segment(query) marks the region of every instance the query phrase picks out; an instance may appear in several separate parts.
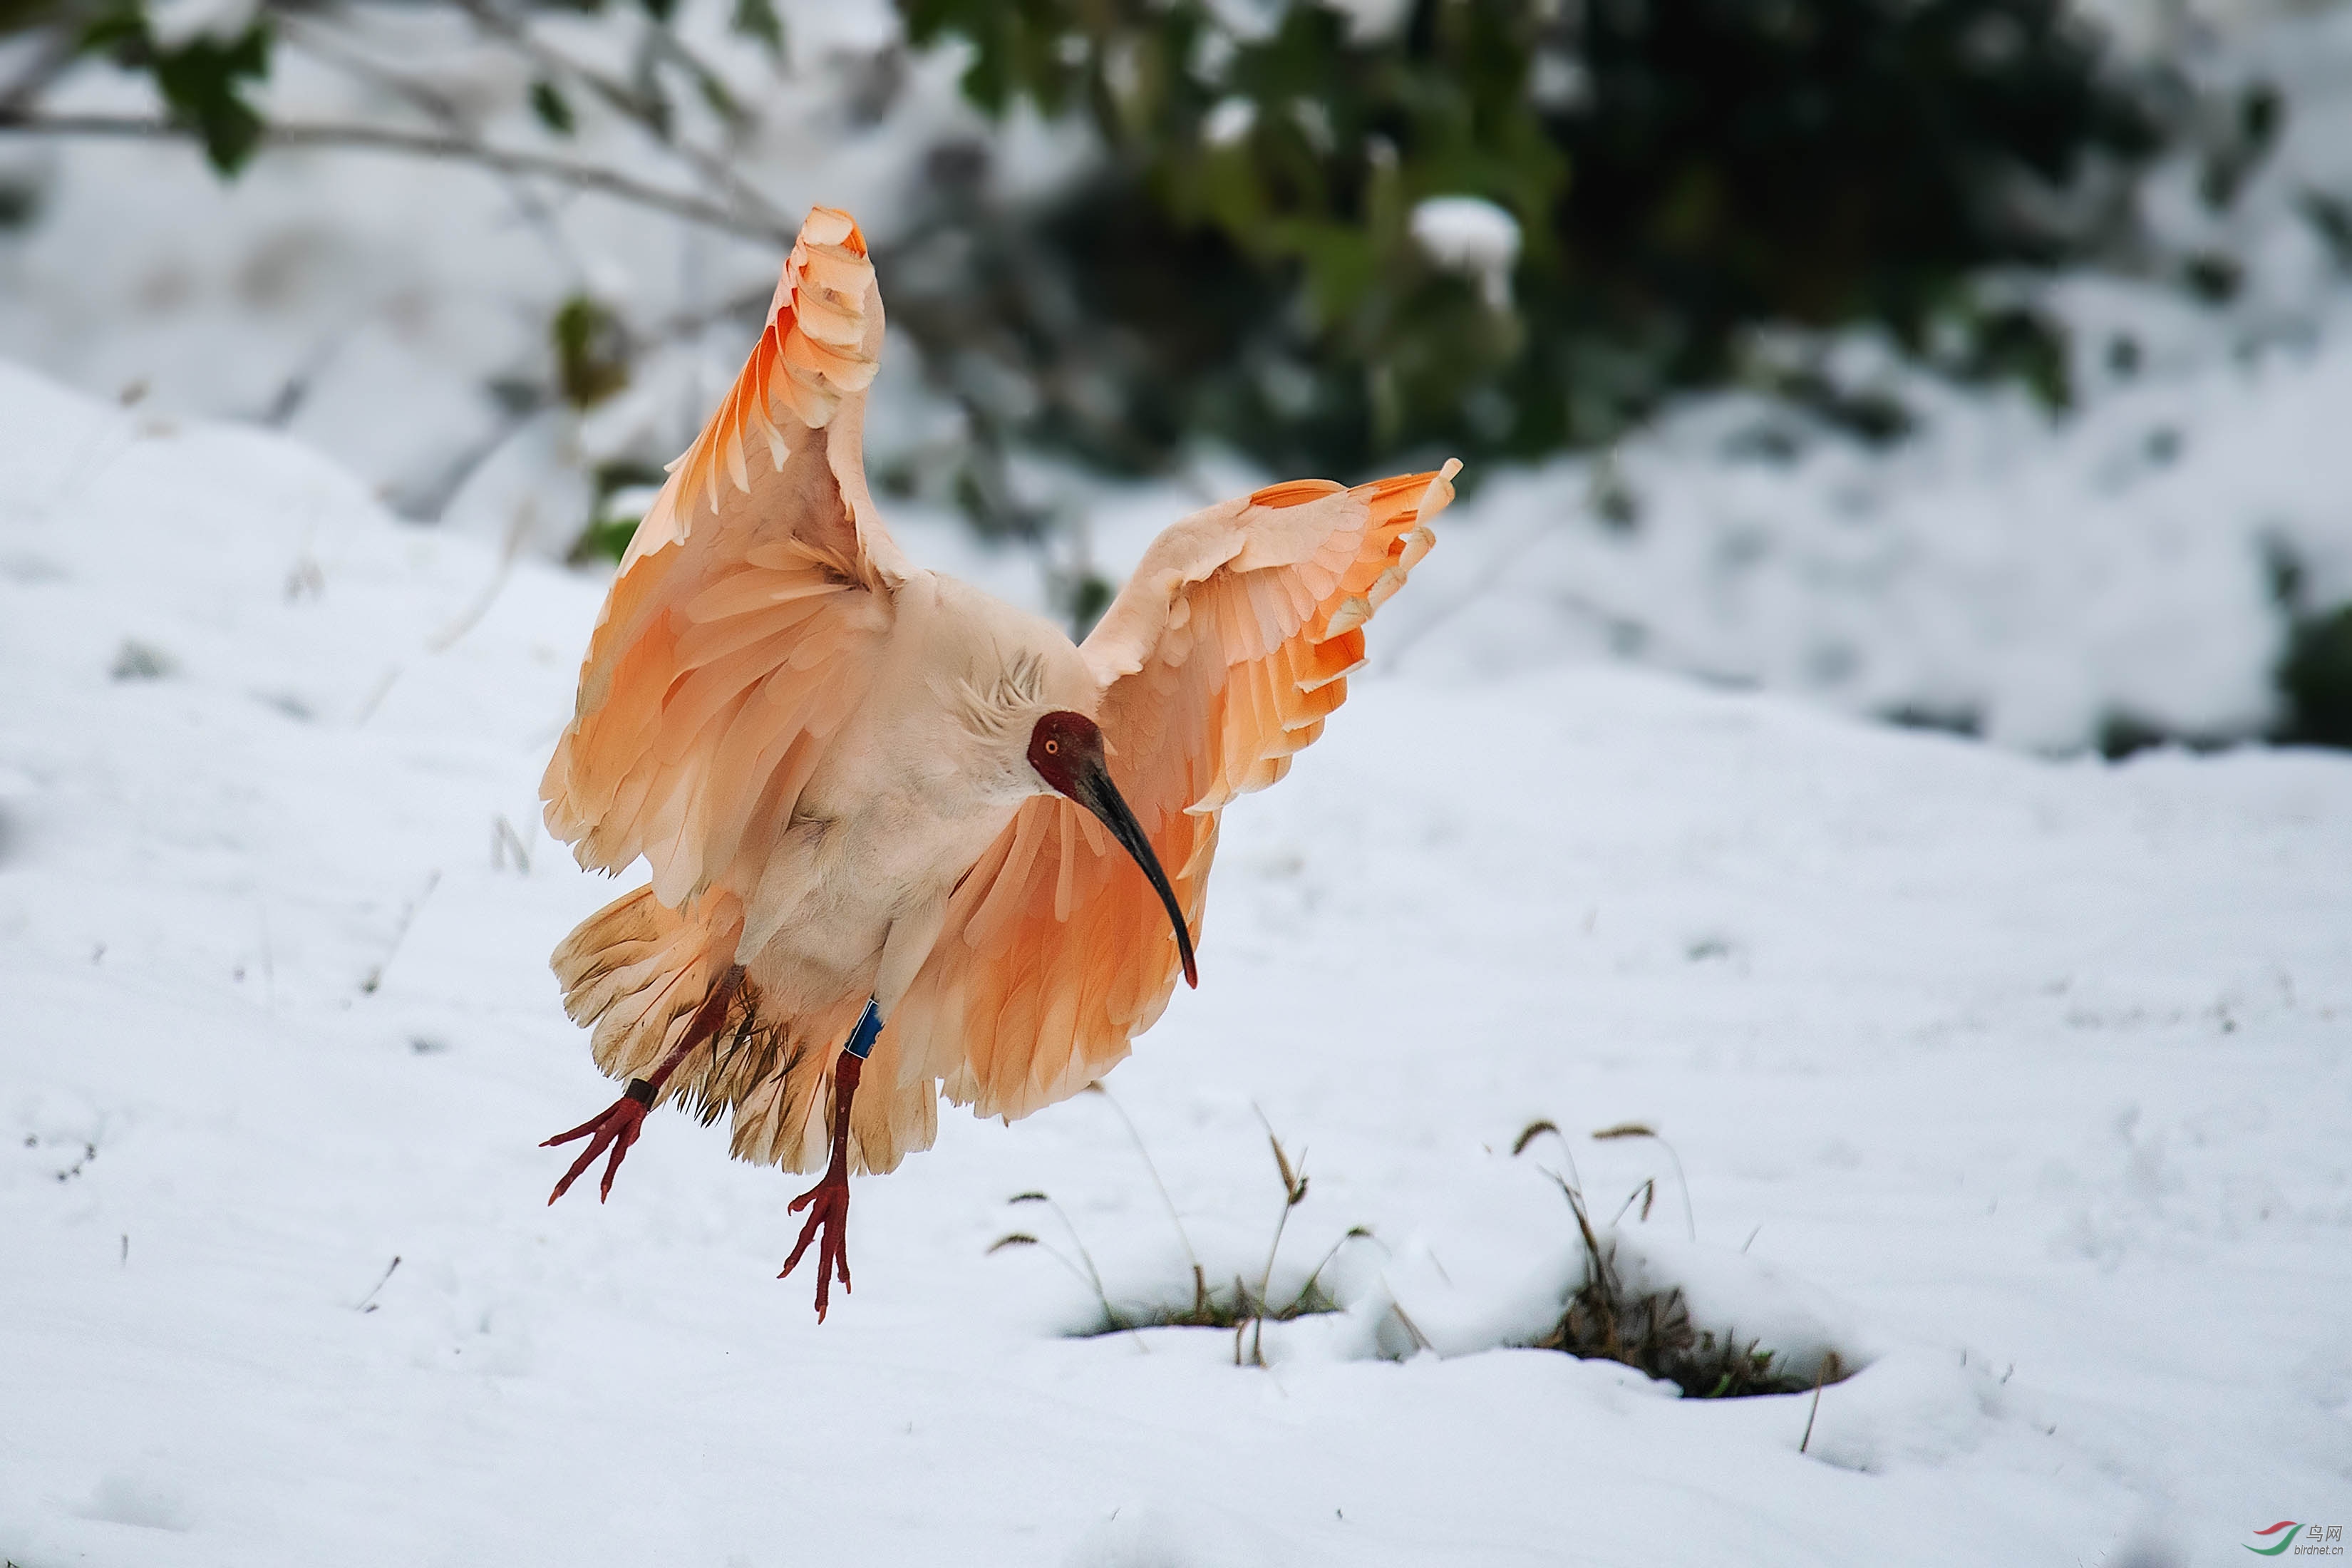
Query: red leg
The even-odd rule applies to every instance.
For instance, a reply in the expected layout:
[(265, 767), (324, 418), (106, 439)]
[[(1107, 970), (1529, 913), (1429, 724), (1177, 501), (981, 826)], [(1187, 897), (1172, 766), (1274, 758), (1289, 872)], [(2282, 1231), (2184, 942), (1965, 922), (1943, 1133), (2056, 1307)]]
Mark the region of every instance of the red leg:
[(830, 1160), (821, 1182), (792, 1202), (789, 1212), (811, 1211), (797, 1243), (777, 1278), (789, 1277), (814, 1239), (818, 1242), (815, 1310), (821, 1323), (828, 1309), (830, 1282), (836, 1271), (846, 1294), (852, 1287), (845, 1252), (845, 1232), (849, 1196), (847, 1164), (851, 1107), (862, 1071), (863, 1058), (845, 1050), (836, 1059), (834, 1127)]
[(672, 1074), (690, 1052), (718, 1032), (743, 980), (740, 965), (732, 966), (702, 1002), (681, 1039), (649, 1079), (632, 1079), (623, 1097), (591, 1121), (544, 1142), (541, 1147), (554, 1147), (588, 1136), (593, 1140), (553, 1189), (548, 1203), (552, 1205), (609, 1145), (612, 1152), (600, 1184), (600, 1203), (607, 1199), (619, 1167), (627, 1152), (640, 1135), (645, 1116)]

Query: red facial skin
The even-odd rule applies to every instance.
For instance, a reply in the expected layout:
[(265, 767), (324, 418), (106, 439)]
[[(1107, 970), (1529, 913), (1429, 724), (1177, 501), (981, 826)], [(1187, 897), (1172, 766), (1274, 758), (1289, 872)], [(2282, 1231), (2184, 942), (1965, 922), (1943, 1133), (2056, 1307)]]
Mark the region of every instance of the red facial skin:
[(1098, 725), (1082, 714), (1063, 710), (1046, 713), (1035, 723), (1028, 751), (1028, 761), (1043, 779), (1064, 795), (1076, 798), (1077, 779), (1085, 770), (1104, 766), (1104, 742)]
[(1074, 711), (1059, 710), (1045, 714), (1034, 724), (1027, 755), (1032, 767), (1048, 785), (1094, 814), (1130, 854), (1160, 899), (1173, 926), (1186, 983), (1198, 987), (1197, 969), (1190, 933), (1177, 900), (1147, 836), (1113, 784), (1107, 767), (1103, 734), (1093, 720)]

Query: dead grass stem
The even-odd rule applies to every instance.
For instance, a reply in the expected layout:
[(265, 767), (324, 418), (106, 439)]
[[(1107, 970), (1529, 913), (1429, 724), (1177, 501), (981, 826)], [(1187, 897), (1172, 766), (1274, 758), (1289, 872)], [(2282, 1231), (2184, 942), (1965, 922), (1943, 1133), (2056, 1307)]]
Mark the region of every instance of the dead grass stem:
[(1085, 1091), (1097, 1095), (1108, 1104), (1124, 1127), (1157, 1191), (1187, 1259), (1194, 1287), (1196, 1310), (1204, 1310), (1208, 1295), (1205, 1275), (1174, 1202), (1138, 1128), (1124, 1109), (1098, 1079)]
[(1119, 1116), (1152, 1178), (1181, 1243), (1192, 1281), (1192, 1300), (1182, 1309), (1161, 1306), (1125, 1311), (1114, 1305), (1096, 1264), (1066, 1213), (1045, 1192), (1028, 1192), (1009, 1200), (1013, 1205), (1042, 1204), (1050, 1208), (1068, 1237), (1076, 1260), (1029, 1232), (1016, 1231), (999, 1237), (987, 1250), (992, 1253), (1012, 1247), (1036, 1246), (1054, 1257), (1096, 1296), (1102, 1316), (1098, 1327), (1082, 1332), (1084, 1337), (1150, 1327), (1202, 1327), (1234, 1331), (1235, 1364), (1264, 1365), (1264, 1323), (1337, 1311), (1340, 1305), (1322, 1283), (1323, 1274), (1349, 1241), (1373, 1238), (1368, 1227), (1350, 1227), (1320, 1258), (1299, 1289), (1280, 1304), (1272, 1300), (1272, 1283), (1290, 1212), (1303, 1202), (1309, 1188), (1302, 1157), (1292, 1157), (1260, 1111), (1284, 1197), (1269, 1244), (1267, 1257), (1255, 1287), (1237, 1273), (1229, 1289), (1208, 1287), (1203, 1268), (1143, 1141), (1123, 1110), (1097, 1087)]

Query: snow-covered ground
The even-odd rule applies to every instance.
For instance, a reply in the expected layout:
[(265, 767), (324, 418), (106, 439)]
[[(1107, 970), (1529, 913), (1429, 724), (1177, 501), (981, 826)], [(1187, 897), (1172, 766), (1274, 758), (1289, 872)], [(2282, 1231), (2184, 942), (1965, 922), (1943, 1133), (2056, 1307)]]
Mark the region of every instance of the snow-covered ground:
[[(543, 1202), (563, 1158), (534, 1145), (609, 1101), (544, 968), (551, 943), (607, 895), (537, 828), (533, 797), (601, 584), (383, 516), (355, 479), (278, 437), (145, 418), (5, 369), (0, 392), (0, 1555), (26, 1568), (77, 1564), (843, 1564), (2225, 1563), (2276, 1520), (2352, 1524), (2352, 758), (2273, 750), (2052, 763), (1621, 670), (1467, 679), (1375, 669), (1289, 781), (1231, 811), (1202, 950), (1203, 974), (1108, 1085), (1011, 1128), (949, 1118), (939, 1148), (855, 1189), (852, 1296), (818, 1327), (805, 1279), (777, 1283), (800, 1180), (728, 1163), (721, 1134), (665, 1114), (630, 1158), (610, 1204)], [(1686, 1289), (1703, 1323), (1865, 1368), (1810, 1400), (1687, 1401), (1623, 1368), (1530, 1349), (1580, 1275), (1573, 1222), (1545, 1167), (1579, 1180), (1601, 1220), (1653, 1176), (1660, 1201), (1619, 1230), (1621, 1268)], [(1117, 1110), (1136, 1121), (1212, 1279), (1259, 1276), (1282, 1202), (1260, 1112), (1310, 1173), (1275, 1277), (1293, 1283), (1354, 1226), (1328, 1275), (1349, 1310), (1269, 1330), (1261, 1370), (1213, 1330), (1066, 1338), (1093, 1300), (1044, 1247), (988, 1249), (1018, 1229), (1076, 1258), (1050, 1194), (1120, 1303), (1183, 1297), (1183, 1248)], [(1469, 591), (1479, 563), (1441, 546), (1399, 605)], [(1633, 1119), (1671, 1139), (1688, 1188), (1656, 1143), (1587, 1134)], [(951, 560), (955, 536), (901, 530), (919, 556)], [(1509, 1152), (1538, 1118), (1566, 1131)]]

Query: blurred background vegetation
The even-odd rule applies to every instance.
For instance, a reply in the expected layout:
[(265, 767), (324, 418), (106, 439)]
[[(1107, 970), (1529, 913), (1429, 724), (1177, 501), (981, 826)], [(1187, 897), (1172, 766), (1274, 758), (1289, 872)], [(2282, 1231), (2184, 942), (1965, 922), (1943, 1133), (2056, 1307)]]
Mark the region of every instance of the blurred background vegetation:
[[(1319, 5), (1282, 7), (1261, 36), (1234, 39), (1202, 4), (907, 0), (910, 39), (970, 46), (963, 91), (992, 115), (1020, 101), (1086, 121), (1102, 154), (1090, 177), (1052, 201), (1009, 212), (946, 194), (927, 228), (898, 246), (895, 305), (945, 375), (1016, 390), (1017, 432), (1114, 468), (1151, 468), (1196, 432), (1210, 432), (1276, 467), (1355, 476), (1413, 452), (1522, 458), (1609, 439), (1674, 391), (1742, 374), (1741, 330), (1764, 320), (1822, 326), (1869, 319), (1966, 374), (2016, 374), (2054, 403), (2066, 398), (2063, 362), (2042, 322), (1976, 301), (1969, 280), (1993, 263), (2053, 264), (2124, 237), (2130, 172), (2158, 146), (2178, 81), (2119, 65), (2053, 0), (1598, 0), (1590, 5), (1481, 0), (1412, 5), (1377, 35)], [(1893, 416), (1856, 408), (1839, 412), (1872, 430)]]
[[(2204, 205), (2228, 211), (2279, 140), (2286, 107), (2264, 79), (2200, 80), (2177, 50), (2122, 49), (2074, 4), (2024, 0), (898, 0), (876, 44), (806, 58), (793, 13), (757, 0), (0, 0), (0, 132), (42, 141), (191, 141), (226, 182), (274, 152), (364, 151), (468, 167), (502, 183), (526, 221), (587, 194), (662, 225), (749, 241), (665, 311), (598, 281), (598, 268), (555, 241), (535, 353), (482, 377), (487, 437), (458, 445), (445, 479), (407, 481), (408, 510), (436, 515), (535, 418), (568, 410), (563, 462), (583, 476), (562, 534), (574, 555), (616, 554), (679, 434), (677, 418), (603, 421), (672, 349), (757, 321), (775, 249), (798, 226), (793, 174), (816, 166), (870, 221), (893, 329), (912, 342), (946, 425), (877, 455), (884, 488), (954, 505), (982, 534), (1043, 542), (1065, 522), (1017, 479), (1032, 458), (1126, 479), (1163, 474), (1207, 444), (1276, 470), (1354, 479), (1444, 454), (1471, 458), (1471, 479), (1616, 442), (1686, 392), (1754, 390), (1867, 446), (1900, 441), (1916, 417), (1902, 397), (1834, 372), (1835, 333), (1866, 329), (1920, 371), (1962, 385), (2013, 387), (2053, 416), (2074, 405), (2084, 354), (2065, 320), (2006, 279), (2095, 264), (2225, 304), (2241, 287), (2240, 258), (2151, 230), (2142, 184), (2161, 160), (2189, 161)], [(2286, 551), (2273, 569), (2284, 634), (2279, 733), (2340, 743), (2352, 734), (2352, 620)], [(1066, 614), (1084, 623), (1107, 590), (1084, 560), (1056, 577)], [(31, 225), (44, 199), (40, 180), (0, 180), (0, 222)], [(2352, 256), (2352, 208), (2312, 191), (2309, 223)], [(1603, 481), (1594, 498), (1603, 526), (1632, 528), (1638, 500)], [(300, 405), (310, 386), (291, 371), (276, 402)]]
[[(1196, 0), (898, 0), (908, 47), (961, 51), (963, 96), (993, 120), (1022, 107), (1083, 128), (1092, 156), (1058, 190), (1008, 197), (982, 140), (944, 140), (925, 156), (923, 198), (881, 257), (889, 307), (990, 443), (1045, 445), (1114, 472), (1150, 473), (1204, 435), (1276, 467), (1357, 478), (1414, 453), (1526, 459), (1610, 439), (1676, 390), (1775, 373), (1742, 358), (1744, 328), (1873, 321), (1958, 375), (2017, 377), (2053, 405), (2068, 399), (2065, 357), (2047, 321), (1979, 299), (1971, 279), (1996, 264), (2054, 265), (2132, 242), (2132, 175), (2186, 120), (2187, 84), (2160, 65), (2123, 62), (2059, 0), (1402, 0), (1349, 8), (1273, 2), (1244, 14)], [(0, 125), (68, 134), (184, 132), (232, 179), (273, 134), (259, 98), (283, 36), (316, 37), (351, 0), (268, 0), (168, 43), (154, 0), (5, 0), (0, 27), (26, 68), (0, 101)], [(688, 143), (683, 98), (726, 126), (754, 112), (678, 30), (677, 0), (640, 0), (642, 30), (621, 68), (600, 72), (533, 44), (532, 18), (603, 13), (625, 0), (428, 0), (516, 53), (509, 89), (559, 142), (573, 135), (583, 94), (687, 154), (707, 189), (667, 203), (667, 211), (785, 237), (794, 215), (752, 196), (751, 174)], [(550, 322), (559, 393), (590, 405), (626, 381), (626, 346), (593, 298), (568, 297)], [(163, 121), (42, 112), (40, 90), (92, 56), (152, 78)], [(544, 174), (566, 161), (501, 154), (460, 124), (436, 135), (380, 130), (373, 144)], [(1785, 371), (1786, 388), (1873, 437), (1899, 433), (1899, 410), (1847, 405)], [(779, 53), (785, 35), (770, 0), (736, 0), (732, 29)], [(2229, 157), (2255, 157), (2275, 125), (2276, 100), (2253, 95)], [(589, 161), (563, 172), (628, 199), (667, 191)], [(280, 141), (365, 146), (368, 127), (283, 125)], [(966, 481), (967, 504), (982, 527), (1019, 527), (986, 484)], [(429, 94), (386, 49), (378, 75)]]

